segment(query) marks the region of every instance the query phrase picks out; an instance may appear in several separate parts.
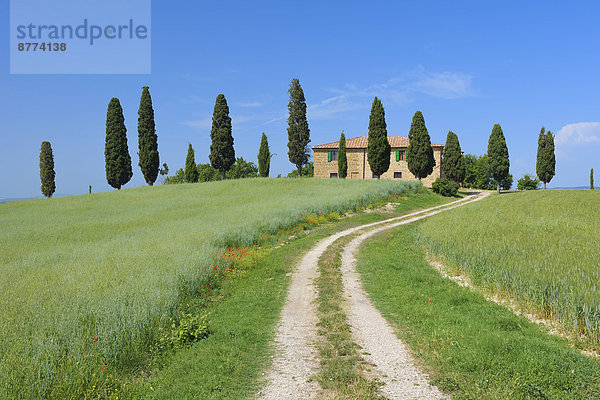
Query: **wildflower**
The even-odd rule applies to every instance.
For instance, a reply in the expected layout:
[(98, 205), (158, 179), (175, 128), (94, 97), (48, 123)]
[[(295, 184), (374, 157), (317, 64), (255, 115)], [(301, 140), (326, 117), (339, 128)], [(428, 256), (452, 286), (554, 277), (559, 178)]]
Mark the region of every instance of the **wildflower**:
[(91, 339), (95, 342), (98, 341), (98, 338), (93, 338)]

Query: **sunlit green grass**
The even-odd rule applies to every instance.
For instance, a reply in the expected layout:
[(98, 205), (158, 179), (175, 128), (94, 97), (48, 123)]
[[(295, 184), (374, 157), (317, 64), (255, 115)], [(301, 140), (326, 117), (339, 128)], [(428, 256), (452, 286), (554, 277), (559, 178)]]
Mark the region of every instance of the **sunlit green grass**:
[[(600, 360), (583, 355), (563, 339), (547, 333), (545, 329), (504, 307), (486, 299), (483, 295), (443, 277), (428, 262), (420, 240), (426, 221), (397, 228), (375, 237), (362, 248), (358, 256), (357, 267), (362, 277), (364, 286), (374, 304), (396, 329), (399, 337), (407, 343), (421, 366), (439, 388), (451, 394), (453, 399), (468, 400), (595, 399), (600, 398)], [(468, 212), (475, 204), (463, 206)]]
[(420, 233), (420, 242), (426, 246), (433, 255), (440, 256), (451, 266), (467, 274), (476, 285), (491, 292), (504, 294), (520, 303), (523, 307), (536, 310), (545, 317), (556, 319), (564, 331), (578, 335), (585, 335), (588, 343), (598, 347), (600, 342), (600, 192), (587, 190), (553, 190), (506, 194), (491, 197), (483, 201), (434, 216), (423, 223)]
[(344, 211), (417, 187), (416, 183), (385, 181), (357, 181), (302, 179), (253, 179), (200, 184), (148, 187), (89, 195), (0, 204), (0, 319), (0, 398), (80, 397), (78, 393), (102, 379), (101, 367), (116, 371), (137, 369), (156, 337), (157, 327), (164, 326), (172, 315), (182, 290), (194, 290), (195, 282), (205, 282), (216, 253), (224, 247), (259, 242), (264, 234), (297, 222), (302, 216), (313, 212)]

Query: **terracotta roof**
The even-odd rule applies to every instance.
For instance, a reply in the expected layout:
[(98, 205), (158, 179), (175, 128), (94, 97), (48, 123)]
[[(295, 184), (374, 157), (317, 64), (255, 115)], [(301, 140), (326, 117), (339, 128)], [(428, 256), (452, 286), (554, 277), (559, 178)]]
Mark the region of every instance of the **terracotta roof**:
[[(367, 148), (368, 140), (368, 136), (361, 136), (349, 139), (346, 139), (346, 149), (356, 149)], [(392, 148), (399, 148), (408, 147), (409, 141), (407, 137), (399, 136), (388, 136), (388, 141)], [(339, 141), (334, 142), (318, 145), (311, 147), (314, 149), (338, 149)], [(443, 147), (443, 145), (431, 143), (433, 147)]]

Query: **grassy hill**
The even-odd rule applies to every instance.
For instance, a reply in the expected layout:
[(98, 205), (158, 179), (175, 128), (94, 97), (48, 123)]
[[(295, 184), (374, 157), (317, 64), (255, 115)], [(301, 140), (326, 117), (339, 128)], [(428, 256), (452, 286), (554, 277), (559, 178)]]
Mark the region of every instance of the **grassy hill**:
[(600, 192), (587, 190), (554, 190), (514, 193), (491, 197), (487, 200), (462, 208), (443, 213), (424, 222), (420, 231), (420, 236), (428, 250), (468, 276), (474, 284), (491, 292), (506, 296), (516, 301), (524, 308), (557, 321), (565, 332), (585, 337), (587, 344), (597, 348), (600, 343), (600, 258)]
[(181, 293), (198, 290), (210, 277), (217, 254), (225, 248), (260, 243), (265, 235), (297, 222), (306, 214), (347, 210), (418, 187), (416, 182), (322, 180), (312, 179), (248, 179), (200, 184), (147, 187), (97, 194), (0, 204), (0, 292), (0, 398), (76, 397), (80, 390), (95, 383), (103, 364), (123, 368), (134, 367), (156, 340), (159, 328), (164, 327), (173, 315)]

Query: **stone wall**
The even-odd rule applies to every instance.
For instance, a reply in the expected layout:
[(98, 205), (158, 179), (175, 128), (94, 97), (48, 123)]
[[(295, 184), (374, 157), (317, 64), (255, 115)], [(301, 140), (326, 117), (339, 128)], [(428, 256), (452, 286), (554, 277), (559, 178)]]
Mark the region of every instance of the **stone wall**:
[[(366, 149), (347, 149), (347, 153), (348, 173), (347, 178), (352, 179), (372, 179), (372, 174), (366, 154)], [(338, 173), (337, 161), (328, 161), (328, 152), (332, 149), (314, 149), (314, 176), (321, 178), (330, 178), (330, 173)], [(404, 148), (392, 148), (390, 155), (390, 168), (380, 177), (383, 179), (394, 179), (394, 172), (401, 172), (403, 180), (416, 180), (415, 176), (408, 170), (407, 161), (396, 161), (396, 150), (407, 150)], [(430, 187), (435, 180), (441, 177), (441, 148), (434, 148), (434, 156), (436, 163), (432, 174), (422, 180), (425, 186)]]

